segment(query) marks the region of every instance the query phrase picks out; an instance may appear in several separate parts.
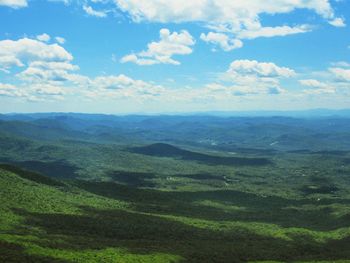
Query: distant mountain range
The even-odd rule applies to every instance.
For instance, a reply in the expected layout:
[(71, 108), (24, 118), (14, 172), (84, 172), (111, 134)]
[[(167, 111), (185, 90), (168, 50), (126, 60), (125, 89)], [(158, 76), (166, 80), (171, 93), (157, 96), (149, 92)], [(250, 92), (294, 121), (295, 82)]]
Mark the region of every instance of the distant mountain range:
[(264, 111), (266, 110), (258, 111), (215, 111), (200, 113), (199, 114), (207, 115), (220, 116), (258, 116), (275, 116), (298, 117), (328, 117), (333, 116), (346, 117), (350, 117), (350, 109), (341, 109), (337, 110), (331, 109), (312, 109), (308, 110), (304, 110), (282, 111)]
[(270, 117), (274, 116), (293, 117), (305, 118), (316, 117), (350, 117), (350, 109), (332, 109), (320, 108), (319, 109), (278, 111), (269, 110), (239, 111), (214, 111), (192, 112), (177, 112), (155, 113), (141, 113), (119, 114), (76, 113), (74, 112), (54, 112), (32, 113), (12, 113), (0, 114), (0, 119), (5, 120), (29, 120), (45, 118), (54, 118), (60, 116), (66, 116), (75, 117), (80, 119), (99, 120), (103, 119), (108, 120), (116, 116), (120, 117), (124, 116), (138, 118), (136, 117), (153, 116), (206, 116), (229, 117)]

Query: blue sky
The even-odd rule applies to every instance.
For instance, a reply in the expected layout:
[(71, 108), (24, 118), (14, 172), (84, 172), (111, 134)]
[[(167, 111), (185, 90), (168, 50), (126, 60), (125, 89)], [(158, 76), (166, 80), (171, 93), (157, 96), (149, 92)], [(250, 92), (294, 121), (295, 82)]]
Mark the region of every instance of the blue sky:
[(350, 3), (346, 0), (270, 0), (264, 1), (198, 0), (192, 1), (176, 0), (64, 0), (0, 0), (0, 112), (36, 112), (61, 111), (121, 113), (189, 112), (223, 110), (292, 110), (316, 108), (348, 108), (350, 104), (350, 31), (347, 23), (350, 19)]

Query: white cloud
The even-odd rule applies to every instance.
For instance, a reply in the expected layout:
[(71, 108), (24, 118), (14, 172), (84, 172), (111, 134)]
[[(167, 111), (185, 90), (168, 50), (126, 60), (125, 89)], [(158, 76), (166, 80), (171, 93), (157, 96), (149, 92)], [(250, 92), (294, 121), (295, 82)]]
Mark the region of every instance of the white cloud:
[(302, 25), (300, 26), (292, 27), (288, 26), (268, 27), (260, 27), (256, 29), (250, 30), (245, 30), (241, 31), (238, 35), (239, 38), (244, 39), (254, 39), (260, 37), (268, 37), (283, 36), (295, 34), (304, 33), (311, 31), (311, 27), (308, 25)]
[(27, 7), (27, 4), (28, 6), (27, 0), (0, 0), (0, 6), (7, 6), (13, 8), (20, 8)]
[(152, 99), (157, 98), (165, 93), (166, 89), (162, 86), (140, 80), (136, 80), (122, 74), (121, 75), (99, 76), (93, 79), (88, 78), (83, 76), (76, 76), (74, 79), (75, 83), (81, 87), (82, 87), (82, 94), (86, 97), (92, 99), (120, 99), (127, 98), (132, 99), (138, 101), (142, 101), (146, 99)]
[(307, 0), (301, 1), (279, 0), (255, 1), (242, 1), (220, 0), (207, 1), (203, 0), (195, 0), (191, 1), (183, 0), (116, 0), (117, 5), (124, 11), (128, 12), (132, 17), (136, 21), (169, 22), (188, 22), (195, 21), (211, 23), (223, 24), (227, 23), (232, 25), (243, 24), (248, 27), (251, 23), (256, 21), (260, 14), (271, 14), (288, 13), (296, 9), (310, 9), (326, 19), (334, 19), (334, 12), (328, 0)]
[(14, 66), (21, 67), (28, 63), (35, 61), (50, 61), (54, 62), (56, 61), (60, 62), (65, 61), (71, 61), (74, 57), (62, 47), (57, 44), (47, 44), (43, 42), (36, 40), (27, 38), (23, 38), (16, 41), (12, 40), (4, 40), (0, 41), (0, 68), (7, 70)]
[(88, 15), (97, 17), (102, 18), (107, 16), (107, 13), (104, 11), (99, 11), (95, 10), (90, 6), (85, 5), (84, 4), (83, 9)]
[(39, 102), (37, 101), (58, 100), (56, 99), (62, 100), (67, 92), (66, 92), (64, 87), (56, 86), (45, 84), (38, 84), (29, 87), (17, 86), (10, 84), (6, 84), (0, 83), (0, 96), (21, 98), (30, 101), (34, 101)]
[(9, 55), (0, 55), (0, 70), (7, 73), (10, 73), (9, 69), (13, 66), (21, 67), (24, 66), (22, 62), (17, 58), (15, 56)]
[(350, 67), (350, 63), (349, 63), (345, 61), (337, 61), (339, 62), (334, 62), (330, 64), (334, 67), (336, 67), (346, 68)]
[(125, 56), (120, 60), (122, 63), (131, 62), (141, 65), (166, 64), (180, 65), (179, 61), (173, 59), (172, 56), (177, 55), (187, 55), (192, 53), (192, 47), (195, 43), (195, 41), (191, 35), (187, 31), (175, 32), (171, 33), (168, 29), (160, 29), (160, 42), (152, 42), (147, 45), (147, 50), (134, 54), (130, 54)]
[(285, 90), (278, 86), (272, 86), (258, 85), (254, 86), (250, 85), (244, 86), (246, 85), (224, 85), (216, 83), (211, 83), (206, 86), (205, 91), (206, 94), (212, 94), (212, 95), (216, 94), (217, 95), (213, 97), (215, 97), (223, 99), (224, 97), (231, 96), (237, 96), (258, 95), (275, 95), (280, 94), (285, 92)]
[(230, 51), (237, 48), (241, 48), (243, 45), (242, 39), (253, 39), (261, 37), (271, 37), (292, 35), (297, 34), (310, 32), (312, 29), (312, 27), (308, 25), (303, 25), (292, 27), (288, 26), (266, 27), (261, 26), (260, 23), (255, 23), (257, 24), (249, 28), (236, 30), (238, 32), (232, 32), (223, 26), (211, 26), (209, 27), (220, 32), (209, 32), (206, 36), (203, 32), (200, 37), (203, 41), (218, 45), (225, 51)]
[(344, 27), (346, 26), (345, 21), (343, 18), (335, 18), (335, 19), (330, 21), (329, 24), (330, 24), (336, 27)]
[[(334, 27), (342, 27), (346, 26), (344, 18), (336, 16), (330, 0), (268, 0), (264, 1), (250, 0), (245, 1), (223, 0), (194, 0), (190, 1), (186, 0), (91, 0), (90, 2), (94, 4), (105, 5), (115, 4), (117, 8), (129, 15), (133, 21), (138, 22), (146, 21), (151, 22), (170, 23), (199, 22), (205, 27), (210, 28), (213, 32), (201, 35), (203, 40), (219, 46), (226, 51), (241, 47), (243, 39), (252, 39), (260, 37), (273, 37), (304, 33), (311, 31), (314, 27), (307, 25), (302, 22), (295, 26), (285, 25), (264, 26), (261, 20), (262, 15), (266, 15), (287, 14), (300, 9), (308, 10), (317, 14)], [(97, 17), (106, 17), (111, 10), (96, 10), (88, 5), (89, 1), (77, 1), (77, 3), (83, 6), (83, 10), (89, 15)], [(150, 65), (163, 62), (150, 58), (143, 58), (136, 55), (125, 56), (125, 62), (133, 62), (142, 65)], [(27, 0), (0, 0), (0, 4), (15, 7), (23, 7), (27, 5)], [(74, 1), (69, 0), (48, 0), (51, 1), (64, 2), (66, 5)], [(177, 61), (169, 60), (170, 64)]]
[(98, 99), (130, 99), (141, 103), (147, 100), (155, 100), (164, 103), (184, 102), (217, 101), (228, 101), (237, 97), (248, 96), (266, 96), (286, 93), (286, 91), (274, 82), (256, 80), (256, 82), (236, 83), (232, 82), (228, 85), (217, 83), (211, 83), (206, 85), (202, 88), (187, 87), (175, 88), (171, 88), (140, 80), (136, 80), (124, 75), (112, 75), (110, 76), (100, 76), (90, 80), (82, 79), (80, 86), (87, 88), (81, 92), (87, 97), (93, 100)]
[(72, 72), (78, 70), (78, 66), (72, 64), (73, 56), (61, 46), (57, 44), (49, 44), (45, 43), (49, 37), (44, 34), (38, 37), (40, 40), (25, 38), (17, 40), (4, 40), (0, 41), (0, 69), (9, 73), (15, 67), (24, 68), (22, 71), (12, 76), (16, 81), (16, 86), (7, 86), (6, 91), (2, 85), (1, 95), (21, 97), (31, 101), (55, 100), (64, 98), (66, 86), (69, 87), (74, 76)]
[[(0, 95), (21, 97), (34, 101), (62, 99), (72, 93), (76, 95), (83, 95), (92, 99), (121, 99), (126, 98), (140, 102), (151, 99), (161, 101), (190, 101), (201, 100), (226, 101), (240, 97), (244, 99), (287, 93), (282, 84), (283, 79), (293, 77), (297, 74), (293, 69), (268, 62), (260, 62), (253, 60), (236, 60), (231, 63), (227, 71), (222, 74), (222, 78), (201, 88), (190, 87), (173, 89), (145, 81), (139, 80), (123, 75), (100, 76), (93, 78), (75, 73), (80, 68), (72, 64), (73, 56), (62, 47), (57, 44), (50, 45), (40, 41), (25, 38), (16, 41), (8, 40), (0, 41), (0, 65), (7, 70), (15, 66), (24, 68), (22, 72), (15, 75), (22, 83), (16, 87), (10, 84), (0, 84)], [(194, 43), (192, 36), (186, 31), (172, 33), (166, 29), (161, 29), (160, 34), (160, 41), (150, 43), (146, 51), (128, 55), (135, 63), (139, 63), (143, 60), (152, 64), (159, 63), (179, 62), (174, 60), (171, 56), (191, 54)], [(302, 90), (304, 94), (332, 94), (338, 91), (340, 86), (336, 86), (331, 83), (322, 82), (315, 79), (303, 79), (298, 82), (309, 89)], [(350, 70), (346, 62), (338, 62), (328, 71), (339, 79), (350, 81)], [(230, 44), (229, 39), (210, 37), (225, 49), (225, 40)], [(340, 83), (341, 87), (347, 88), (346, 83)], [(209, 38), (209, 34), (202, 37)]]
[(17, 93), (16, 87), (14, 85), (8, 84), (0, 83), (0, 96), (14, 97), (20, 94)]
[(97, 88), (105, 89), (109, 89), (113, 90), (122, 89), (126, 87), (128, 87), (134, 84), (134, 80), (124, 75), (119, 75), (117, 76), (104, 76), (98, 77), (93, 80), (92, 85)]
[(237, 75), (255, 75), (259, 77), (268, 77), (266, 78), (272, 77), (270, 78), (277, 77), (291, 77), (295, 75), (295, 71), (291, 69), (286, 67), (280, 67), (273, 63), (259, 62), (255, 60), (236, 60), (231, 63), (229, 69), (226, 73)]
[[(25, 69), (13, 76), (16, 83), (16, 85), (0, 83), (0, 96), (19, 97), (31, 101), (42, 101), (61, 100), (70, 94), (89, 96), (96, 96), (96, 98), (117, 99), (128, 98), (140, 101), (157, 98), (166, 91), (162, 86), (140, 80), (134, 79), (124, 75), (110, 76), (100, 76), (93, 78), (75, 73), (80, 69), (77, 65), (72, 64), (73, 56), (63, 48), (57, 44), (50, 44), (36, 40), (24, 38), (16, 41), (10, 40), (6, 40), (0, 41), (0, 66), (8, 71), (14, 67), (21, 67)], [(169, 34), (170, 41), (180, 41), (184, 42), (184, 35)], [(171, 55), (172, 53), (168, 53), (156, 50), (165, 55)], [(149, 50), (156, 52), (153, 48)], [(76, 90), (72, 87), (78, 87)], [(161, 49), (165, 47), (161, 45)]]
[(50, 41), (51, 38), (48, 34), (44, 33), (45, 34), (38, 35), (36, 36), (37, 40), (44, 42), (46, 42)]
[(61, 86), (57, 86), (48, 84), (39, 84), (32, 86), (31, 90), (35, 95), (54, 96), (62, 96), (66, 94), (66, 93), (65, 89)]
[(157, 62), (159, 61), (153, 59), (149, 59), (141, 58), (134, 54), (130, 54), (121, 58), (120, 62), (123, 63), (131, 62), (136, 64), (144, 66), (145, 65), (151, 65), (158, 64), (161, 62)]
[(210, 32), (206, 35), (203, 32), (200, 36), (200, 38), (204, 41), (208, 43), (212, 43), (213, 44), (218, 45), (225, 51), (231, 51), (231, 50), (243, 47), (243, 43), (241, 40), (237, 39), (230, 39), (228, 35), (222, 33)]
[(61, 37), (57, 37), (59, 36), (55, 37), (55, 39), (58, 43), (62, 45), (63, 44), (66, 42), (65, 38)]
[(330, 68), (329, 70), (334, 76), (338, 81), (350, 82), (350, 69), (338, 68)]
[(33, 82), (45, 82), (52, 81), (57, 82), (70, 80), (70, 75), (69, 77), (71, 71), (75, 71), (79, 69), (79, 67), (68, 62), (50, 62), (36, 61), (29, 64), (28, 68), (16, 75), (23, 80)]
[(315, 88), (321, 88), (319, 89), (327, 88), (328, 86), (328, 85), (324, 83), (314, 79), (306, 79), (304, 80), (298, 80), (300, 81), (298, 82), (304, 86)]
[(135, 80), (129, 77), (122, 74), (121, 75), (113, 76), (114, 75), (108, 76), (101, 76), (96, 78), (92, 80), (90, 85), (94, 88), (100, 89), (117, 90), (132, 90), (143, 93), (152, 94), (157, 94), (163, 90), (164, 89), (160, 86), (156, 85), (140, 80)]
[[(222, 35), (202, 35), (202, 39), (208, 42), (212, 42), (219, 45), (227, 50), (231, 50), (238, 45), (237, 39), (251, 39), (259, 37), (265, 37), (284, 36), (292, 34), (304, 33), (310, 31), (311, 27), (307, 25), (301, 25), (292, 27), (287, 25), (271, 27), (264, 27), (261, 23), (260, 18), (262, 14), (272, 15), (289, 13), (297, 9), (305, 9), (310, 10), (322, 17), (334, 26), (341, 26), (345, 25), (343, 19), (335, 16), (334, 11), (329, 0), (278, 0), (256, 1), (208, 0), (195, 0), (191, 1), (183, 0), (114, 0), (121, 10), (128, 13), (135, 22), (145, 21), (166, 23), (173, 22), (177, 23), (184, 22), (200, 22), (213, 30), (217, 33), (226, 34), (228, 38), (224, 39)], [(236, 45), (232, 44), (236, 41)]]
[(299, 80), (299, 83), (304, 86), (311, 88), (312, 89), (307, 89), (303, 90), (303, 93), (311, 95), (329, 94), (333, 94), (336, 93), (336, 88), (331, 85), (327, 83), (321, 82), (317, 80), (313, 79), (305, 79), (303, 80)]
[(242, 96), (261, 96), (276, 95), (286, 93), (285, 89), (281, 87), (280, 79), (293, 77), (297, 74), (291, 68), (277, 66), (275, 63), (260, 62), (253, 60), (236, 60), (231, 63), (228, 70), (220, 75), (219, 81), (225, 82), (225, 85), (217, 82), (208, 84), (202, 92), (207, 96), (219, 100), (224, 100), (231, 97)]

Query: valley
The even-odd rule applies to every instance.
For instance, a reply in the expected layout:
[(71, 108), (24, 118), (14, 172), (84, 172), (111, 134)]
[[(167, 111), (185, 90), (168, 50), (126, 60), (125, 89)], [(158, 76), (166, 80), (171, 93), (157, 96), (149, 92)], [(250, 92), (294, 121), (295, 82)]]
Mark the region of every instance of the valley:
[(47, 114), (0, 115), (0, 262), (287, 262), (350, 262), (350, 123), (346, 117), (293, 118), (289, 117), (145, 116), (124, 116), (51, 113)]

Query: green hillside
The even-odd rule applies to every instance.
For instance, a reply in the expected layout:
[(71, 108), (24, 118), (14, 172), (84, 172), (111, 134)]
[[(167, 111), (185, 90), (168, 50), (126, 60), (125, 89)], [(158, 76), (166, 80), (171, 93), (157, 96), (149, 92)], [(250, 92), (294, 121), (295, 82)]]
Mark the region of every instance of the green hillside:
[(350, 127), (347, 119), (234, 118), (167, 116), (112, 116), (68, 115), (49, 115), (7, 116), (0, 124), (0, 262), (159, 262), (345, 262), (350, 259), (350, 154), (349, 141)]
[(265, 158), (258, 158), (236, 157), (218, 156), (202, 153), (185, 150), (179, 148), (168, 144), (162, 143), (157, 143), (155, 144), (149, 145), (142, 147), (135, 147), (129, 150), (133, 152), (146, 155), (162, 157), (172, 157), (179, 158), (185, 160), (191, 160), (210, 165), (218, 165), (241, 166), (259, 166), (271, 164), (269, 160)]
[(48, 178), (39, 174), (8, 166), (1, 166), (0, 173), (0, 211), (1, 228), (0, 233), (0, 262), (220, 262), (275, 261), (322, 261), (343, 262), (350, 257), (349, 199), (289, 199), (263, 196), (230, 190), (174, 192), (135, 188), (111, 182), (68, 181), (62, 182)]

